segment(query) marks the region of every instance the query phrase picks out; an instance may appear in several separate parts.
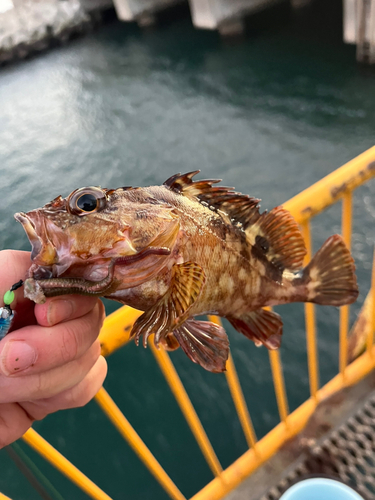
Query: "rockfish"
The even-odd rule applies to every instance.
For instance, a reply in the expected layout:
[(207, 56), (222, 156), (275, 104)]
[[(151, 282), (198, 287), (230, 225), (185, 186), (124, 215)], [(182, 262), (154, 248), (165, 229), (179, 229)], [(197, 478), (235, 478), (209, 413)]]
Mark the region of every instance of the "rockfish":
[(131, 306), (144, 312), (134, 324), (131, 333), (138, 345), (141, 336), (146, 347), (149, 335), (154, 334), (154, 344), (172, 350), (180, 346), (192, 361), (213, 372), (224, 372), (229, 350), (228, 338), (223, 328), (209, 321), (195, 320), (195, 316), (209, 313), (225, 317), (235, 329), (259, 345), (264, 345), (269, 349), (279, 349), (282, 332), (282, 322), (279, 315), (261, 307), (294, 302), (313, 302), (318, 304), (338, 306), (354, 302), (358, 295), (353, 258), (339, 235), (333, 235), (326, 241), (307, 266), (303, 269), (303, 259), (306, 253), (305, 245), (297, 224), (290, 214), (280, 206), (260, 214), (259, 200), (227, 188), (215, 185), (219, 180), (192, 180), (199, 171), (171, 176), (162, 186), (108, 188), (88, 187), (75, 190), (66, 198), (58, 197), (43, 207), (26, 213), (18, 213), (14, 216), (23, 226), (32, 245), (31, 264), (25, 284), (25, 296), (40, 303), (50, 296), (72, 293), (102, 296)]

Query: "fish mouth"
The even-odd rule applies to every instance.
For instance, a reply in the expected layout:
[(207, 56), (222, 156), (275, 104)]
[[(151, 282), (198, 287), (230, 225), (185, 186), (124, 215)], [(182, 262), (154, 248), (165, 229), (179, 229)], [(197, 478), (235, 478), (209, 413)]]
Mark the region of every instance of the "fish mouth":
[(49, 239), (43, 219), (36, 211), (26, 214), (22, 212), (14, 214), (16, 220), (21, 223), (32, 246), (31, 259), (35, 264), (42, 266), (51, 266), (57, 262), (57, 253), (56, 249)]

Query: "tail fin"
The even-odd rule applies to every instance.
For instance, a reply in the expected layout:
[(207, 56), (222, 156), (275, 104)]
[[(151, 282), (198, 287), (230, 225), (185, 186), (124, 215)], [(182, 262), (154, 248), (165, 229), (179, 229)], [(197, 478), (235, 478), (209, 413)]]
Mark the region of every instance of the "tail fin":
[(341, 236), (337, 235), (329, 237), (307, 266), (303, 271), (302, 281), (307, 287), (307, 301), (325, 305), (340, 306), (353, 303), (358, 298), (358, 288), (355, 273), (355, 268), (354, 261)]

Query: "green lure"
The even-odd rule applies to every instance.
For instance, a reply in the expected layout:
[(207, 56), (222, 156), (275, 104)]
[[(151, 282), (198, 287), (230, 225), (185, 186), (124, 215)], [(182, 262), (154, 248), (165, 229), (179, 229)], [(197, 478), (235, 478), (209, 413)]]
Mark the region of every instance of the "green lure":
[(23, 285), (23, 281), (21, 280), (16, 283), (5, 293), (3, 298), (4, 306), (0, 308), (0, 341), (8, 333), (14, 318), (14, 313), (10, 306), (14, 300), (15, 296), (14, 291)]

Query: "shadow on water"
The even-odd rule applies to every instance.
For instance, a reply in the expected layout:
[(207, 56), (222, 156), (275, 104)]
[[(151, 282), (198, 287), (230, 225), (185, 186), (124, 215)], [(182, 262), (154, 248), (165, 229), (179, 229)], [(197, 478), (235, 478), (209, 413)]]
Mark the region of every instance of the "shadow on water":
[[(160, 184), (173, 173), (201, 168), (203, 178), (224, 178), (224, 182), (263, 200), (263, 209), (278, 205), (372, 145), (375, 120), (374, 71), (356, 66), (354, 48), (341, 43), (340, 1), (333, 1), (328, 12), (321, 0), (296, 13), (283, 6), (248, 19), (247, 37), (235, 44), (222, 40), (217, 33), (193, 29), (189, 17), (166, 19), (155, 29), (142, 31), (135, 25), (111, 22), (95, 33), (26, 62), (1, 69), (0, 78), (0, 172), (2, 183), (0, 234), (2, 248), (30, 249), (20, 226), (13, 221), (13, 213), (41, 206), (59, 194), (66, 195), (77, 187), (88, 185), (116, 186)], [(150, 352), (130, 344), (111, 356), (105, 386), (187, 498), (213, 478)], [(86, 408), (56, 414), (34, 425), (36, 429), (115, 499), (166, 499), (166, 495), (92, 401)], [(224, 467), (247, 449), (223, 375), (208, 374), (193, 364), (179, 351), (171, 356)], [(258, 348), (227, 325), (232, 351), (259, 438), (279, 422), (266, 350)], [(281, 350), (291, 410), (309, 396), (302, 306), (297, 304), (279, 308), (284, 322), (284, 338)], [(351, 309), (354, 315), (369, 287), (369, 267), (375, 242), (372, 230), (375, 216), (374, 182), (363, 187), (355, 197), (353, 248), (361, 290), (360, 302)], [(321, 381), (325, 382), (336, 372), (338, 352), (337, 309), (318, 308)], [(5, 454), (0, 453), (0, 490), (15, 498), (38, 498), (19, 477)], [(340, 231), (340, 206), (336, 206), (313, 223), (315, 251), (330, 234)], [(73, 486), (31, 452), (31, 456), (66, 498), (86, 498)], [(107, 311), (113, 311), (117, 304), (106, 302)]]

